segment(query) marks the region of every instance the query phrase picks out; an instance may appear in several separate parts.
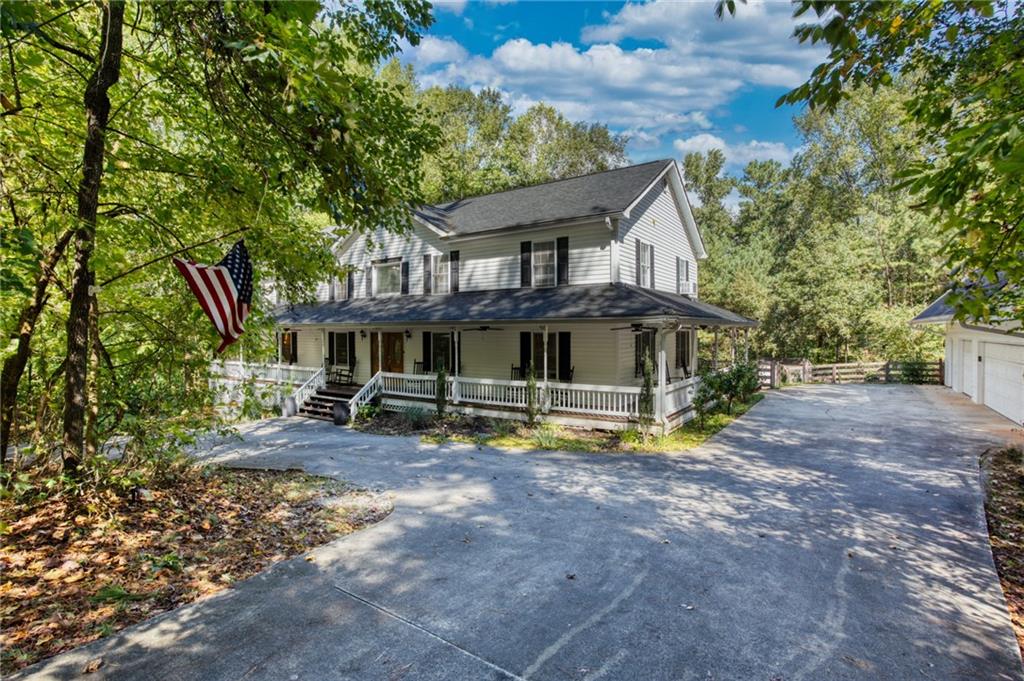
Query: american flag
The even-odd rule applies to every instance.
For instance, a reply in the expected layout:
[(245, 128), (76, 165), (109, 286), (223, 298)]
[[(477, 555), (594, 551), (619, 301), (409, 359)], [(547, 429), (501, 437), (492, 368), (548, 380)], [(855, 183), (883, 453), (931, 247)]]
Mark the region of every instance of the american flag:
[(240, 239), (217, 265), (206, 265), (174, 258), (174, 263), (183, 276), (205, 312), (223, 340), (216, 353), (221, 353), (229, 345), (237, 340), (244, 330), (243, 324), (251, 309), (253, 269), (244, 241)]

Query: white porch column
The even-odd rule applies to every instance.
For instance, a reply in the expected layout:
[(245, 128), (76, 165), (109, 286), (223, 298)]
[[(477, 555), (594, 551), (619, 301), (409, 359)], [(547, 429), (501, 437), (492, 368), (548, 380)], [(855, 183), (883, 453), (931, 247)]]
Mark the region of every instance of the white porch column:
[(655, 400), (655, 420), (663, 429), (666, 425), (665, 420), (665, 402), (667, 361), (664, 345), (665, 331), (661, 331), (656, 334), (657, 358), (657, 384)]
[(326, 336), (327, 333), (325, 328), (321, 328), (321, 362), (323, 367), (326, 368), (327, 364), (327, 359)]
[(454, 350), (452, 359), (453, 371), (453, 379), (452, 396), (454, 404), (460, 402), (459, 374), (459, 339), (460, 335), (457, 329), (452, 331), (453, 343)]
[(712, 368), (717, 371), (719, 367), (718, 357), (719, 345), (719, 339), (718, 330), (717, 326), (714, 330), (713, 353)]
[(376, 337), (378, 341), (378, 371), (384, 371), (382, 354), (383, 340), (381, 332), (376, 332)]
[(750, 355), (749, 327), (744, 330), (744, 341), (745, 345), (744, 350), (744, 361), (749, 363)]
[(547, 411), (548, 381), (548, 326), (544, 324), (543, 329), (543, 374), (544, 378), (543, 383), (543, 396), (541, 403), (545, 412)]
[(731, 357), (731, 361), (734, 366), (736, 364), (737, 356), (737, 351), (736, 347), (737, 339), (737, 333), (736, 329), (730, 329), (729, 333), (730, 335)]
[(692, 377), (696, 376), (699, 369), (698, 348), (698, 327), (695, 325), (691, 327), (690, 343), (691, 347), (691, 352), (690, 356), (691, 360), (690, 372)]

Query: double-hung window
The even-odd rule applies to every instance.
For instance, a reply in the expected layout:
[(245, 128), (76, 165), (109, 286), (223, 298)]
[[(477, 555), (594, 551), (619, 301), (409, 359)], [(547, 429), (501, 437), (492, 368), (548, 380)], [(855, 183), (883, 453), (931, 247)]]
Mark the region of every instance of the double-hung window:
[(436, 255), (432, 257), (432, 292), (436, 294), (446, 294), (451, 292), (451, 280), (450, 276), (451, 268), (450, 257), (448, 253), (441, 255)]
[(637, 278), (637, 284), (642, 287), (649, 288), (654, 288), (653, 273), (654, 246), (637, 240), (638, 255), (637, 260), (638, 267)]
[(689, 377), (694, 376), (694, 370), (691, 351), (692, 347), (692, 331), (677, 331), (675, 335), (675, 367), (679, 370), (682, 376)]
[(381, 296), (398, 295), (401, 291), (401, 282), (402, 276), (400, 259), (393, 261), (374, 264), (373, 268), (374, 284), (374, 295)]
[(532, 247), (533, 267), (533, 286), (538, 287), (550, 287), (556, 285), (556, 250), (554, 241), (547, 241), (543, 242), (534, 242)]

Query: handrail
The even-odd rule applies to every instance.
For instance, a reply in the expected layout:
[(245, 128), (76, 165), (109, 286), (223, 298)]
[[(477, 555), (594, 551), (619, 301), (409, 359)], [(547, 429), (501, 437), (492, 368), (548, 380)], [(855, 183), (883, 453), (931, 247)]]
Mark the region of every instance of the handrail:
[(297, 408), (304, 404), (309, 398), (314, 393), (320, 388), (324, 387), (326, 383), (325, 376), (325, 370), (322, 366), (318, 371), (313, 374), (305, 383), (293, 392), (292, 397)]
[(349, 400), (350, 414), (350, 418), (354, 418), (357, 412), (360, 407), (371, 402), (377, 395), (380, 391), (382, 372), (378, 371), (367, 383), (363, 385), (357, 393)]

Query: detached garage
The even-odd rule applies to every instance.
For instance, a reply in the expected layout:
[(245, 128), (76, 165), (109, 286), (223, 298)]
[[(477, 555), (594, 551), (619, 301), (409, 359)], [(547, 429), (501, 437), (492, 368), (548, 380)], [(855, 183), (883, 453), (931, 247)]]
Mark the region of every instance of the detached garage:
[(953, 321), (951, 308), (946, 303), (943, 295), (910, 322), (915, 325), (942, 324), (945, 332), (945, 385), (972, 398), (976, 402), (988, 407), (1019, 424), (1024, 424), (1024, 331), (1019, 324), (964, 324)]

